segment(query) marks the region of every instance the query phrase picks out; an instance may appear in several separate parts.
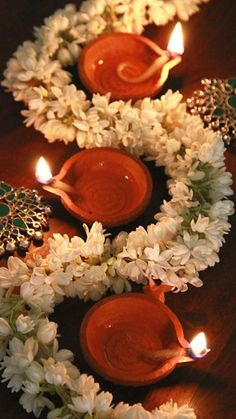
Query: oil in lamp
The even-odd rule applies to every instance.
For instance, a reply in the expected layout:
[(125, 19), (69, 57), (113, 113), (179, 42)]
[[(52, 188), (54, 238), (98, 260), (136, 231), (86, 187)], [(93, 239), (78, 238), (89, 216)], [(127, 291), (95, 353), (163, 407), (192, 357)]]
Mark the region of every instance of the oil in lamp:
[(130, 99), (138, 99), (149, 96), (153, 97), (161, 88), (167, 79), (170, 70), (181, 62), (184, 51), (182, 29), (181, 25), (178, 21), (173, 31), (166, 50), (164, 50), (151, 40), (143, 36), (126, 33), (122, 33), (116, 32), (103, 34), (88, 44), (83, 50), (79, 58), (78, 66), (78, 70), (81, 80), (84, 85), (90, 92), (104, 94), (110, 92), (112, 100), (119, 99), (127, 100)]

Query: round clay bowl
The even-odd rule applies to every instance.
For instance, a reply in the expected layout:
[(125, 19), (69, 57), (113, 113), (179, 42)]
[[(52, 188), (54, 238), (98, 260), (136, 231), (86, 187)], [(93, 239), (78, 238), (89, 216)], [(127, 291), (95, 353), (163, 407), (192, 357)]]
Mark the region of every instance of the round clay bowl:
[(120, 150), (105, 148), (95, 148), (78, 152), (65, 163), (60, 172), (55, 178), (64, 182), (72, 186), (74, 193), (61, 193), (61, 200), (66, 209), (76, 217), (91, 225), (94, 221), (99, 221), (106, 227), (111, 227), (126, 224), (139, 216), (145, 209), (150, 201), (152, 190), (152, 180), (149, 172), (143, 163), (129, 154)]
[(125, 62), (129, 63), (125, 70), (125, 75), (131, 78), (136, 77), (145, 72), (157, 57), (155, 50), (155, 43), (149, 39), (142, 36), (118, 32), (105, 34), (100, 36), (88, 44), (83, 50), (79, 58), (78, 69), (80, 78), (84, 86), (92, 93), (99, 93), (103, 95), (110, 92), (112, 99), (121, 99), (125, 100), (132, 99), (140, 99), (148, 96), (152, 97), (157, 93), (158, 89), (156, 85), (160, 75), (160, 70), (147, 80), (141, 83), (137, 83), (133, 84), (122, 80), (117, 73), (117, 66), (121, 63)]
[(143, 386), (154, 382), (164, 377), (174, 369), (177, 363), (176, 358), (158, 361), (147, 359), (145, 355), (146, 351), (163, 349), (182, 348), (181, 344), (184, 340), (182, 326), (177, 318), (166, 305), (143, 294), (133, 293), (120, 296), (115, 296), (109, 297), (95, 304), (86, 315), (81, 325), (80, 338), (81, 348), (85, 358), (94, 371), (106, 379), (115, 383), (127, 386)]

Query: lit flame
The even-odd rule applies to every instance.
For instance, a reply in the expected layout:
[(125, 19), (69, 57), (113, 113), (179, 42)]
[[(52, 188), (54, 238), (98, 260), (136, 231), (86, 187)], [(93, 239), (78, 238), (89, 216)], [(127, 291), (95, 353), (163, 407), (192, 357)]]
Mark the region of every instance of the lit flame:
[(191, 341), (189, 346), (191, 353), (193, 357), (200, 358), (204, 356), (210, 351), (207, 347), (206, 337), (204, 333), (202, 332), (199, 333), (199, 334), (195, 336), (193, 340)]
[(175, 54), (182, 55), (184, 51), (183, 38), (182, 26), (180, 22), (178, 22), (175, 26), (170, 37), (167, 49), (170, 53)]
[(49, 166), (46, 160), (42, 157), (40, 157), (37, 164), (36, 169), (35, 175), (37, 180), (41, 183), (46, 184), (50, 183), (52, 180), (52, 174)]

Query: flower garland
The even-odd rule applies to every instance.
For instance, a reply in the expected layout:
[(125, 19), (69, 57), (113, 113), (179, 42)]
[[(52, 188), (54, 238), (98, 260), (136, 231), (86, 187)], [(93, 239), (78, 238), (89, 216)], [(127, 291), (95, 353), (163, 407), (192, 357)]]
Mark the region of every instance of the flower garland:
[[(35, 129), (42, 132), (49, 142), (60, 140), (66, 143), (76, 140), (80, 147), (87, 147), (106, 145), (117, 147), (125, 127), (125, 117), (121, 109), (132, 112), (132, 105), (120, 102), (112, 105), (107, 113), (95, 95), (91, 101), (87, 100), (85, 93), (81, 90), (77, 90), (76, 86), (71, 83), (71, 74), (62, 68), (76, 63), (82, 47), (91, 40), (104, 32), (111, 31), (130, 32), (140, 34), (148, 24), (164, 25), (176, 15), (181, 19), (185, 20), (198, 10), (198, 5), (208, 0), (96, 0), (87, 0), (82, 3), (79, 12), (75, 6), (70, 4), (63, 9), (59, 9), (51, 16), (45, 19), (43, 26), (34, 28), (35, 42), (26, 41), (18, 48), (8, 63), (4, 73), (5, 79), (1, 84), (12, 92), (16, 101), (21, 101), (28, 105), (28, 110), (22, 111), (27, 126), (34, 125)], [(116, 132), (114, 126), (116, 119), (120, 119), (120, 130)], [(145, 121), (150, 123), (150, 129), (153, 121)]]
[[(179, 93), (168, 92), (160, 99), (152, 100), (148, 98), (133, 104), (121, 101), (109, 103), (109, 96), (94, 95), (91, 103), (86, 99), (85, 94), (70, 83), (70, 76), (61, 66), (74, 63), (82, 45), (105, 30), (125, 30), (140, 33), (144, 25), (152, 21), (162, 25), (176, 13), (185, 19), (196, 10), (199, 0), (161, 1), (157, 2), (133, 0), (119, 1), (92, 0), (83, 2), (79, 12), (70, 4), (45, 20), (44, 26), (35, 29), (36, 41), (23, 43), (9, 62), (6, 70), (3, 85), (12, 91), (16, 100), (22, 100), (28, 104), (28, 110), (23, 111), (27, 125), (34, 124), (50, 141), (63, 140), (67, 143), (76, 139), (80, 147), (108, 146), (125, 148), (134, 154), (154, 160), (157, 166), (163, 165), (170, 178), (167, 186), (171, 198), (169, 202), (164, 201), (159, 213), (155, 215), (156, 223), (149, 225), (146, 229), (141, 226), (131, 233), (122, 232), (111, 241), (100, 223), (95, 222), (90, 230), (84, 225), (87, 238), (74, 237), (70, 240), (67, 235), (56, 234), (49, 241), (49, 253), (44, 259), (38, 255), (25, 263), (18, 258), (9, 257), (7, 268), (0, 268), (0, 355), (3, 381), (7, 381), (12, 391), (23, 391), (19, 401), (26, 410), (38, 417), (45, 406), (50, 410), (47, 418), (126, 419), (134, 417), (144, 419), (192, 419), (196, 417), (192, 409), (185, 406), (179, 407), (170, 401), (151, 412), (146, 411), (140, 404), (131, 406), (123, 403), (113, 406), (111, 393), (99, 392), (99, 386), (92, 377), (80, 373), (72, 363), (73, 355), (69, 350), (59, 350), (57, 338), (57, 325), (47, 317), (66, 296), (97, 300), (102, 297), (109, 289), (118, 294), (131, 289), (132, 282), (144, 284), (149, 278), (158, 279), (177, 290), (186, 291), (188, 284), (202, 286), (198, 273), (219, 261), (218, 253), (230, 228), (228, 218), (233, 212), (233, 203), (226, 198), (231, 194), (231, 176), (226, 170), (224, 162), (224, 146), (221, 138), (208, 129), (204, 129), (203, 124), (198, 117), (189, 115)], [(46, 395), (57, 393), (63, 402), (57, 409)]]

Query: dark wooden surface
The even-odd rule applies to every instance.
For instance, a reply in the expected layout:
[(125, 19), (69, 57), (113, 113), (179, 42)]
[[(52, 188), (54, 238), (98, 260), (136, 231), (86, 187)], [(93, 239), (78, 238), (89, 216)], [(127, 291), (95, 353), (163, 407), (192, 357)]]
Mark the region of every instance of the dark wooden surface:
[[(125, 389), (105, 382), (99, 377), (95, 376), (104, 389), (113, 392), (115, 402), (122, 400), (130, 403), (142, 402), (147, 409), (151, 409), (171, 398), (180, 404), (188, 403), (195, 409), (199, 419), (236, 419), (236, 312), (235, 308), (236, 294), (236, 254), (235, 216), (231, 217), (232, 230), (220, 254), (221, 263), (201, 274), (205, 286), (199, 289), (191, 287), (188, 292), (167, 296), (167, 303), (176, 313), (182, 322), (186, 335), (189, 339), (198, 331), (204, 329), (212, 352), (205, 359), (191, 367), (178, 368), (169, 376), (160, 382), (148, 387), (135, 390), (131, 388)], [(192, 95), (193, 90), (200, 87), (200, 79), (204, 77), (228, 77), (236, 75), (235, 55), (236, 47), (235, 25), (236, 17), (236, 3), (231, 0), (212, 0), (202, 7), (200, 13), (191, 17), (189, 22), (184, 23), (185, 41), (186, 50), (182, 64), (175, 69), (166, 87), (179, 88), (186, 98)], [(77, 150), (75, 145), (66, 146), (60, 143), (48, 144), (41, 134), (23, 126), (20, 114), (21, 105), (14, 102), (11, 96), (0, 90), (0, 178), (14, 185), (41, 189), (34, 179), (35, 162), (42, 153), (49, 161), (54, 173), (57, 173), (62, 163)], [(58, 0), (24, 0), (13, 2), (1, 0), (0, 23), (0, 72), (2, 73), (6, 62), (19, 44), (25, 40), (31, 38), (32, 26), (41, 24), (43, 17), (50, 15), (55, 9), (64, 5), (68, 1)], [(76, 362), (82, 372), (92, 373), (80, 355), (79, 344), (79, 326), (84, 314), (91, 305), (72, 300), (67, 300), (57, 308), (53, 317), (60, 324), (61, 346), (70, 348), (76, 353)], [(81, 223), (68, 215), (59, 202), (44, 193), (46, 198), (55, 206), (55, 214), (50, 223), (50, 229), (45, 238), (51, 236), (53, 232), (68, 233), (69, 235), (82, 234)], [(11, 394), (4, 384), (0, 384), (0, 419), (26, 419), (31, 417), (18, 404), (19, 394)], [(126, 229), (131, 229), (140, 224), (148, 225), (166, 193), (163, 172), (150, 166), (156, 190), (150, 207), (140, 219)], [(173, 22), (161, 28), (152, 28), (147, 32), (164, 48), (173, 26)], [(233, 172), (235, 191), (236, 171), (235, 146), (226, 152), (227, 168)]]

